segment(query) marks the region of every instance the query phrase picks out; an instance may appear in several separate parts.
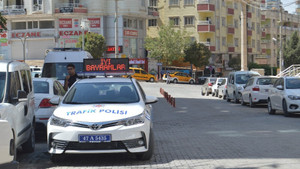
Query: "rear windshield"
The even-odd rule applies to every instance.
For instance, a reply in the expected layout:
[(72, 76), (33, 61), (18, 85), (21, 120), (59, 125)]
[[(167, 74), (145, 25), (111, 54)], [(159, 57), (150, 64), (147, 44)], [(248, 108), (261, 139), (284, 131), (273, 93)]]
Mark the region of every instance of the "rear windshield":
[[(67, 65), (71, 63), (69, 63), (45, 63), (43, 68), (42, 77), (46, 77), (48, 78), (53, 77), (58, 79), (59, 80), (64, 80), (65, 78), (68, 74), (67, 69)], [(83, 63), (72, 63), (73, 64), (74, 64), (76, 72), (81, 72), (83, 69)]]
[(211, 78), (210, 81), (210, 83), (215, 83), (217, 79), (215, 78)]
[(40, 81), (33, 81), (34, 89), (34, 93), (39, 93), (48, 94), (49, 92), (49, 84), (48, 82)]
[(239, 84), (246, 84), (251, 77), (256, 76), (260, 76), (256, 74), (251, 74), (247, 73), (249, 74), (237, 74), (236, 77), (236, 83)]
[(277, 79), (275, 78), (259, 78), (257, 82), (258, 85), (273, 85), (274, 83)]
[(286, 82), (286, 88), (289, 89), (300, 89), (300, 79), (287, 79)]
[(88, 104), (109, 103), (132, 103), (139, 102), (139, 97), (136, 89), (133, 83), (127, 82), (103, 82), (99, 83), (76, 83), (70, 90), (65, 97), (63, 103), (68, 104)]
[(5, 83), (6, 77), (6, 73), (4, 72), (0, 72), (0, 102), (2, 102), (4, 93)]

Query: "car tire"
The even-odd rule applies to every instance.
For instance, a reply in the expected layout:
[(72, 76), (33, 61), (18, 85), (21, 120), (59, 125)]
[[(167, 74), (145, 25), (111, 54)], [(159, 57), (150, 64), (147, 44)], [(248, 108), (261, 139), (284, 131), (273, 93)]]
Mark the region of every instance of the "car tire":
[(31, 129), (31, 131), (30, 136), (26, 142), (22, 144), (22, 148), (24, 152), (29, 153), (30, 153), (34, 152), (35, 148), (35, 130), (33, 126)]
[(13, 139), (10, 140), (10, 155), (14, 156), (13, 157), (13, 160), (16, 161), (17, 159), (17, 150), (15, 140), (15, 135), (13, 131)]
[(229, 97), (227, 91), (226, 93), (226, 97), (225, 95), (226, 99), (227, 102), (231, 102), (231, 99)]
[(252, 98), (253, 97), (249, 96), (249, 105), (251, 108), (255, 107), (255, 105), (252, 100)]
[(246, 104), (244, 101), (243, 97), (241, 97), (241, 103), (240, 101), (241, 105), (245, 106)]
[(149, 80), (149, 82), (154, 82), (154, 78), (151, 77)]
[(65, 155), (63, 154), (51, 154), (51, 155), (50, 159), (52, 163), (59, 163), (64, 161), (65, 159)]
[(176, 80), (175, 78), (173, 81), (174, 84), (177, 84), (178, 82), (177, 78)]
[(215, 97), (218, 97), (218, 90), (216, 90), (215, 93)]
[(292, 115), (288, 112), (287, 108), (287, 104), (285, 100), (283, 100), (282, 104), (283, 112), (285, 117), (289, 117)]
[(233, 102), (235, 103), (239, 103), (239, 100), (237, 98), (235, 93), (233, 93)]
[(190, 84), (194, 84), (195, 83), (194, 80), (190, 80), (189, 83)]
[(271, 101), (272, 100), (268, 99), (268, 112), (270, 115), (274, 115), (276, 112), (276, 110), (271, 108), (273, 107), (272, 106)]
[(209, 93), (207, 89), (205, 94), (207, 95), (205, 96), (209, 96)]
[(203, 91), (203, 89), (201, 89), (201, 95), (204, 96), (205, 94)]
[(215, 92), (212, 92), (212, 96), (215, 96)]
[(154, 150), (154, 136), (152, 130), (150, 130), (149, 146), (148, 151), (141, 153), (137, 153), (136, 156), (137, 159), (143, 161), (150, 160), (152, 158)]

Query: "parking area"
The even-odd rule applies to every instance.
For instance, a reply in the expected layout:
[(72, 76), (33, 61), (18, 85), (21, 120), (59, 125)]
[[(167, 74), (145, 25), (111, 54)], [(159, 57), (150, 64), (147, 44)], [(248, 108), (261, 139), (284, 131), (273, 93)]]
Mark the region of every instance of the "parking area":
[[(39, 138), (36, 147), (36, 151), (31, 154), (25, 154), (19, 153), (20, 168), (59, 168), (63, 169), (72, 168), (212, 168), (216, 169), (235, 168), (300, 168), (300, 152), (297, 147), (300, 141), (300, 116), (296, 115), (290, 118), (284, 118), (281, 114), (273, 115), (268, 115), (266, 105), (260, 105), (254, 108), (243, 106), (239, 104), (229, 103), (224, 100), (209, 96), (202, 96), (200, 93), (200, 85), (178, 84), (152, 83), (141, 82), (141, 84), (147, 94), (159, 97), (159, 102), (153, 105), (154, 109), (154, 121), (155, 149), (153, 158), (149, 161), (137, 161), (133, 155), (123, 154), (79, 155), (74, 155), (70, 156), (63, 162), (59, 164), (53, 164), (50, 160), (50, 156), (47, 152), (46, 140)], [(162, 88), (176, 98), (176, 108), (171, 107), (158, 91)]]

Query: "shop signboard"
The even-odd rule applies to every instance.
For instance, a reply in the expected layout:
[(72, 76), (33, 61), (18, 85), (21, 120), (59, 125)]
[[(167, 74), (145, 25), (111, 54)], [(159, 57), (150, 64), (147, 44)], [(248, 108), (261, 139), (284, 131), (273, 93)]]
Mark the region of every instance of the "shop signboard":
[(138, 37), (138, 31), (136, 30), (124, 30), (124, 36)]
[[(106, 53), (110, 54), (111, 53), (115, 53), (115, 46), (107, 46), (107, 48)], [(123, 53), (123, 46), (119, 46), (118, 49), (119, 53)]]
[(59, 19), (59, 28), (72, 28), (72, 19)]
[(59, 8), (60, 12), (61, 13), (73, 13), (74, 8), (72, 7), (61, 7)]
[(146, 60), (144, 59), (131, 58), (130, 60), (129, 58), (129, 64), (133, 65), (134, 64), (145, 64), (146, 62)]
[(100, 28), (100, 18), (88, 18), (88, 19), (90, 22), (90, 28)]

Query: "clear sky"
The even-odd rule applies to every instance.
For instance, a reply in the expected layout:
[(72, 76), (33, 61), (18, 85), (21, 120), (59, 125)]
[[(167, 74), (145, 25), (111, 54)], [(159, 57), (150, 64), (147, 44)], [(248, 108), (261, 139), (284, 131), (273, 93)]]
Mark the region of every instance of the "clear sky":
[(295, 3), (289, 6), (285, 7), (286, 4), (289, 4), (296, 1), (297, 0), (281, 0), (282, 4), (282, 5), (284, 8), (286, 10), (290, 13), (295, 13), (297, 7)]

